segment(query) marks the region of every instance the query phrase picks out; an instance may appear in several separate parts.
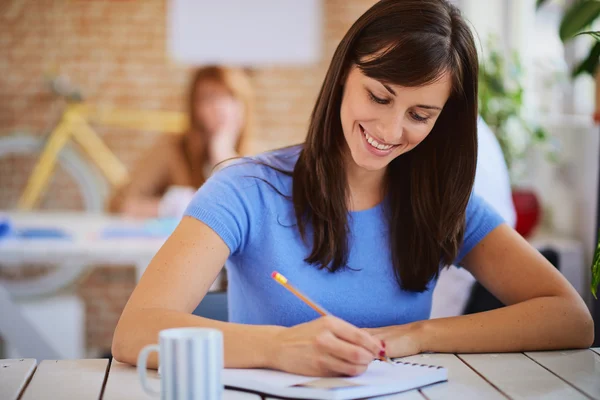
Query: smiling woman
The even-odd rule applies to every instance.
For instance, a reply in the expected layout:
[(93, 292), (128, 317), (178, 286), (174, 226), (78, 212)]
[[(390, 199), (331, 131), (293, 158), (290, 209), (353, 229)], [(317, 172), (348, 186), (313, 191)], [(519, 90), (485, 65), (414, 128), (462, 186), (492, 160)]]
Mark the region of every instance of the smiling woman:
[(403, 87), (373, 79), (361, 72), (360, 67), (353, 65), (345, 83), (341, 109), (341, 120), (345, 138), (354, 160), (358, 166), (370, 170), (380, 170), (396, 157), (413, 149), (429, 134), (452, 89), (452, 82), (448, 73), (443, 73), (438, 80), (428, 85), (416, 87)]
[[(224, 333), (225, 367), (277, 369), (307, 375), (355, 375), (364, 371), (372, 360), (384, 354), (394, 358), (422, 352), (497, 352), (589, 346), (593, 337), (592, 322), (585, 304), (565, 279), (472, 190), (477, 156), (477, 55), (471, 31), (456, 8), (444, 0), (380, 0), (354, 23), (337, 48), (314, 107), (305, 143), (245, 159), (214, 174), (196, 194), (179, 226), (150, 263), (123, 312), (114, 336), (113, 353), (117, 360), (134, 363), (141, 347), (153, 342), (160, 330), (177, 326), (215, 327)], [(484, 313), (429, 321), (432, 295), (440, 268), (459, 262), (508, 307)], [(225, 263), (229, 279), (229, 323), (190, 315)], [(310, 298), (336, 316), (319, 317), (271, 279), (272, 270), (277, 270)]]

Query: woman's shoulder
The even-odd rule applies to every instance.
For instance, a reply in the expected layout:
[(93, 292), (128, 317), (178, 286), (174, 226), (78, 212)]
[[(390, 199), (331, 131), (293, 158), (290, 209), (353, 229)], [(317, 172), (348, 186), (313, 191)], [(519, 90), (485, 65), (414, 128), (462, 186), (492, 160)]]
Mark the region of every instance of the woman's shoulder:
[(490, 214), (497, 214), (496, 210), (489, 204), (485, 198), (476, 192), (472, 191), (469, 199), (467, 204), (466, 213), (467, 219), (471, 218), (475, 216), (486, 216)]
[(465, 229), (462, 244), (454, 264), (459, 265), (466, 254), (468, 254), (474, 246), (478, 244), (485, 236), (501, 224), (505, 222), (504, 220), (493, 207), (488, 204), (484, 198), (474, 192), (471, 192), (465, 214)]
[(212, 174), (208, 180), (201, 186), (188, 206), (185, 215), (192, 216), (204, 222), (220, 235), (228, 245), (232, 253), (237, 252), (246, 243), (251, 229), (255, 230), (262, 226), (268, 216), (283, 214), (288, 215), (291, 202), (287, 201), (291, 195), (292, 181), (290, 176), (300, 151), (293, 148), (287, 148), (262, 153), (254, 156), (235, 159)]
[(301, 146), (293, 146), (260, 153), (256, 155), (237, 158), (228, 162), (218, 170), (212, 174), (209, 180), (220, 180), (235, 181), (243, 187), (260, 181), (268, 183), (279, 189), (283, 189), (287, 186), (291, 185), (291, 176), (301, 150)]
[(261, 153), (255, 156), (254, 159), (262, 163), (267, 164), (272, 167), (292, 172), (302, 149), (302, 145), (294, 145), (273, 150)]
[(291, 175), (294, 169), (302, 148), (301, 144), (263, 152), (257, 154), (252, 156), (243, 157), (236, 160), (231, 166), (234, 166), (241, 170), (251, 171), (258, 174), (263, 177), (275, 178), (279, 176)]

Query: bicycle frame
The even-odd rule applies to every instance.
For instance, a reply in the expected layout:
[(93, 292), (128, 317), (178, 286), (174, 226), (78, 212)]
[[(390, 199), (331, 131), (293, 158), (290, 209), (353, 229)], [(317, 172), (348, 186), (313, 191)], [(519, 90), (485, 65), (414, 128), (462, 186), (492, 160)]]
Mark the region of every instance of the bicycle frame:
[(42, 192), (46, 189), (55, 166), (59, 153), (70, 140), (77, 142), (91, 160), (100, 170), (111, 186), (116, 187), (125, 184), (128, 180), (128, 172), (125, 166), (107, 146), (88, 123), (88, 118), (101, 124), (120, 128), (150, 130), (173, 133), (182, 132), (185, 127), (185, 121), (183, 113), (163, 111), (117, 110), (96, 108), (80, 103), (69, 103), (60, 120), (49, 136), (18, 203), (18, 208), (22, 210), (30, 210), (38, 204)]

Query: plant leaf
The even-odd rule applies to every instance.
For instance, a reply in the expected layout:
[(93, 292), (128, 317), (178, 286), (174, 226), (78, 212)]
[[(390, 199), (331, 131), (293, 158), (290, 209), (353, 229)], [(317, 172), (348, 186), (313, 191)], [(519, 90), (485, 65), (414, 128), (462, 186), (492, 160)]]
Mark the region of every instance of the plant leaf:
[(592, 277), (591, 282), (591, 291), (595, 299), (597, 299), (597, 290), (600, 283), (600, 241), (599, 241), (594, 254), (591, 270)]
[(573, 70), (572, 75), (573, 78), (583, 73), (587, 73), (594, 76), (596, 70), (599, 62), (600, 54), (600, 41), (598, 41), (592, 48), (587, 58), (584, 60)]
[(548, 135), (546, 131), (542, 128), (541, 127), (537, 127), (534, 131), (533, 134), (533, 138), (538, 141), (541, 142), (543, 142), (547, 140), (548, 139)]
[(583, 29), (592, 23), (600, 14), (600, 0), (581, 0), (574, 3), (565, 13), (562, 19), (559, 31), (560, 37), (563, 42), (570, 39)]
[(536, 3), (536, 8), (542, 7), (541, 6), (545, 3), (546, 3), (547, 0), (537, 0)]
[(600, 31), (584, 31), (586, 32), (581, 32), (574, 36), (584, 35), (586, 34), (591, 36), (598, 41), (600, 41)]

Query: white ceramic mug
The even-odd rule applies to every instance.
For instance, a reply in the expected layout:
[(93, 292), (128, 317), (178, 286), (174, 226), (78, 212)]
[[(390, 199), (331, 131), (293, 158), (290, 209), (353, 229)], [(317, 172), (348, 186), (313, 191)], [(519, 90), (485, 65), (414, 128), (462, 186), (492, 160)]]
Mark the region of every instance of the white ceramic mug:
[[(159, 331), (159, 344), (148, 345), (143, 348), (138, 357), (137, 369), (143, 389), (149, 394), (159, 396), (164, 400), (216, 400), (222, 398), (223, 386), (221, 379), (221, 374), (223, 367), (223, 338), (221, 330), (207, 328), (175, 328)], [(147, 357), (153, 351), (159, 352), (160, 376), (160, 393), (154, 390), (148, 386), (146, 369)]]

